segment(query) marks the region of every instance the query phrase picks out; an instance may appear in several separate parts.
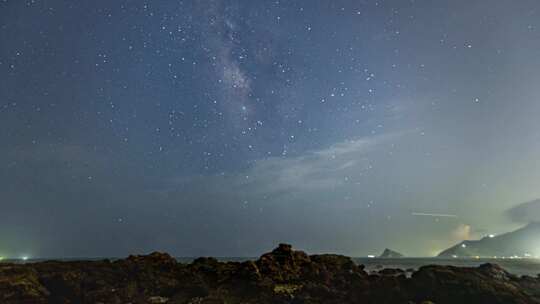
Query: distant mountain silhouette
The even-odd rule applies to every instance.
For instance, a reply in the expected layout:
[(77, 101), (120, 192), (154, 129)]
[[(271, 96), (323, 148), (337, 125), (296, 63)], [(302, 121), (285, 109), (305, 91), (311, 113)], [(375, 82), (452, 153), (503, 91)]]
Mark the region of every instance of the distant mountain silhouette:
[(495, 236), (493, 235), (487, 236), (479, 240), (468, 241), (464, 241), (456, 245), (441, 252), (438, 257), (477, 257), (511, 257), (515, 256), (524, 257), (531, 257), (540, 256), (540, 222), (533, 222), (515, 231)]
[(387, 248), (383, 251), (383, 253), (378, 257), (383, 258), (399, 258), (404, 257), (404, 255), (400, 253)]

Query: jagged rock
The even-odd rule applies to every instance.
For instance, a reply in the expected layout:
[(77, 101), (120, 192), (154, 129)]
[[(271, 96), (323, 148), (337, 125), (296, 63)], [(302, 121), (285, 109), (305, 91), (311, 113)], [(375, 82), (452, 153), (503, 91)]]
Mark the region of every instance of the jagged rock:
[[(535, 297), (531, 297), (520, 285), (521, 280), (516, 277), (508, 275), (504, 270), (498, 266), (490, 264), (485, 264), (477, 268), (447, 266), (426, 266), (422, 267), (416, 272), (412, 274), (412, 283), (416, 292), (416, 296), (422, 299), (429, 299), (439, 304), (450, 303), (491, 303), (495, 304), (512, 303), (539, 303), (539, 299)], [(540, 288), (540, 282), (536, 281), (536, 289)]]
[(258, 268), (263, 276), (269, 276), (272, 280), (280, 282), (285, 282), (298, 280), (302, 271), (309, 265), (311, 261), (309, 256), (305, 253), (301, 251), (293, 251), (291, 245), (285, 244), (279, 244), (279, 246), (271, 252), (262, 255), (256, 263)]
[(268, 304), (303, 303), (307, 304), (390, 303), (471, 303), (540, 304), (540, 279), (531, 277), (515, 277), (495, 264), (485, 264), (475, 268), (463, 268), (447, 266), (423, 266), (408, 279), (400, 269), (382, 269), (374, 275), (369, 275), (349, 258), (341, 255), (308, 255), (282, 243), (278, 248), (261, 256), (258, 260), (243, 262), (220, 262), (213, 258), (199, 258), (188, 264), (179, 263), (168, 254), (154, 253), (144, 256), (132, 256), (118, 261), (45, 262), (30, 264), (0, 264), (0, 303), (12, 304), (79, 303), (135, 304), (154, 303), (181, 304), (253, 303)]
[(2, 265), (0, 268), (0, 303), (6, 304), (25, 303), (39, 304), (43, 303), (47, 303), (47, 300), (50, 295), (43, 285), (39, 281), (39, 276), (35, 269), (28, 267), (19, 267), (15, 265)]
[(385, 268), (387, 269), (383, 269), (379, 271), (378, 270), (378, 274), (390, 276), (395, 276), (404, 274), (405, 272), (404, 270), (395, 268)]

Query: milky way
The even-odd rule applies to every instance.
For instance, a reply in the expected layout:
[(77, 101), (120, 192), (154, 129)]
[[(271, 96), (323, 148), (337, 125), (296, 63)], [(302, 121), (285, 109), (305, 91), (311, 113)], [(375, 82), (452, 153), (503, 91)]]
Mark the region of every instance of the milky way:
[[(540, 132), (539, 2), (535, 1), (330, 1), (38, 1), (2, 0), (0, 8), (0, 256), (117, 256), (163, 249), (179, 256), (254, 256), (284, 241), (311, 252), (328, 251), (357, 256), (375, 254), (389, 247), (409, 255), (431, 255), (463, 239), (501, 233), (523, 224), (508, 216), (509, 209), (540, 197)], [(417, 216), (413, 214), (452, 215), (446, 216)]]

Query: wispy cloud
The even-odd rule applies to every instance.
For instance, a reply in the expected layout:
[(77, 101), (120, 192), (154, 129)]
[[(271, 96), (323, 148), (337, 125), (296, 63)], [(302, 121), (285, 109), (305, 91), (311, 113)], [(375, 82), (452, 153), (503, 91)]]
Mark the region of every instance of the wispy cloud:
[(506, 215), (513, 221), (519, 223), (540, 222), (540, 198), (535, 200), (529, 201), (518, 205), (506, 211)]
[[(294, 157), (272, 157), (256, 161), (253, 166), (233, 176), (228, 176), (225, 184), (221, 181), (215, 183), (234, 193), (240, 193), (250, 197), (270, 196), (277, 193), (286, 194), (292, 197), (307, 193), (322, 192), (348, 185), (354, 185), (357, 179), (371, 169), (370, 154), (383, 145), (390, 143), (392, 139), (404, 133), (390, 134), (366, 137), (355, 140), (350, 140), (332, 145), (326, 148), (307, 152), (302, 155)], [(181, 184), (196, 182), (196, 180), (188, 180), (183, 178)], [(208, 186), (208, 177), (204, 181)], [(217, 176), (218, 180), (222, 177)]]
[[(259, 160), (247, 169), (223, 175), (176, 179), (170, 182), (169, 187), (160, 190), (160, 195), (165, 208), (172, 210), (182, 209), (182, 213), (214, 218), (219, 223), (234, 225), (235, 239), (239, 242), (251, 244), (249, 248), (260, 248), (257, 246), (268, 246), (279, 241), (288, 241), (300, 245), (311, 246), (312, 250), (331, 250), (341, 247), (341, 251), (359, 250), (355, 254), (367, 249), (384, 245), (377, 243), (388, 233), (393, 234), (382, 229), (375, 234), (369, 229), (378, 229), (375, 221), (387, 221), (387, 215), (397, 211), (395, 205), (375, 202), (373, 189), (379, 178), (373, 167), (377, 158), (384, 157), (386, 151), (397, 140), (402, 140), (407, 132), (401, 132), (360, 138), (334, 144), (325, 148), (310, 151), (298, 156), (272, 157)], [(227, 247), (226, 240), (231, 240), (213, 227), (212, 234), (221, 236), (220, 242)], [(365, 245), (350, 244), (351, 240), (362, 239)], [(332, 237), (340, 239), (327, 244), (324, 240)], [(305, 238), (317, 230), (318, 236)], [(300, 215), (304, 220), (298, 222)], [(410, 217), (410, 213), (401, 213)]]

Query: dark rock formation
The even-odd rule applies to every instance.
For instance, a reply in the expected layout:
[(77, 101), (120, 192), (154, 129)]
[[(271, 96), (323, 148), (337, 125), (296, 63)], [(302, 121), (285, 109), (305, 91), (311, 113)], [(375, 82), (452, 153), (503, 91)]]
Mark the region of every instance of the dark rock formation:
[(378, 270), (378, 274), (384, 275), (395, 276), (405, 274), (405, 271), (401, 269), (395, 268), (386, 268), (379, 271)]
[(278, 248), (254, 261), (240, 262), (220, 262), (213, 258), (199, 258), (189, 264), (179, 263), (167, 254), (155, 253), (144, 256), (131, 256), (125, 259), (114, 261), (44, 262), (29, 264), (0, 264), (0, 304), (78, 303), (131, 304), (154, 303), (182, 304), (259, 303), (263, 304), (298, 303), (310, 304), (383, 303), (470, 303), (511, 304), (540, 303), (540, 278), (512, 276), (497, 265), (486, 264), (476, 268), (462, 268), (447, 266), (423, 266), (408, 279), (403, 271), (394, 269), (382, 270), (378, 274), (369, 275), (348, 257), (337, 255), (308, 255), (301, 251), (294, 251), (290, 245), (281, 244)]
[(387, 248), (383, 251), (383, 253), (378, 257), (383, 258), (400, 258), (404, 257), (404, 255), (400, 253)]
[(495, 236), (487, 236), (479, 240), (471, 241), (464, 241), (456, 245), (441, 252), (438, 257), (473, 257), (477, 256), (484, 257), (510, 257), (514, 256), (525, 257), (529, 255), (536, 256), (540, 256), (540, 250), (537, 246), (540, 234), (540, 223), (531, 223), (526, 226), (517, 230), (507, 233)]

